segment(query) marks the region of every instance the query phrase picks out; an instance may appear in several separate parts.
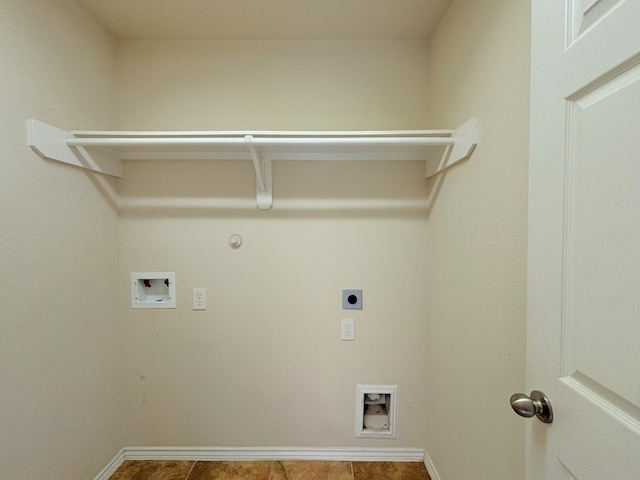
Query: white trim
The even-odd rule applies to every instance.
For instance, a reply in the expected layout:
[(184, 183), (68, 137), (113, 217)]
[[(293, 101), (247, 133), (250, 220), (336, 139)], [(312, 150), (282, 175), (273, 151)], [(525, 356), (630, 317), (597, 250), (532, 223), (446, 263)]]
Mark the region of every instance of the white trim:
[[(193, 460), (197, 461), (270, 460), (319, 460), (352, 461), (383, 461), (406, 462), (424, 462), (426, 457), (424, 449), (415, 448), (323, 448), (289, 447), (168, 447), (134, 446), (124, 448), (122, 452), (123, 460)], [(435, 480), (439, 480), (436, 476), (431, 478)]]
[(432, 460), (426, 451), (424, 453), (424, 463), (431, 480), (441, 480), (441, 478)]
[(108, 480), (114, 472), (118, 469), (125, 459), (125, 450), (123, 447), (113, 458), (98, 474), (93, 480)]

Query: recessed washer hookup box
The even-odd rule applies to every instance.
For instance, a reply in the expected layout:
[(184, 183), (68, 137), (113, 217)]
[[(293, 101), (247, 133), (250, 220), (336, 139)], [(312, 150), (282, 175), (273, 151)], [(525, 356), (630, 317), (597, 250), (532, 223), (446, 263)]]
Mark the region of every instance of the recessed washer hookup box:
[(176, 297), (175, 272), (139, 272), (137, 273), (131, 273), (131, 308), (176, 308)]

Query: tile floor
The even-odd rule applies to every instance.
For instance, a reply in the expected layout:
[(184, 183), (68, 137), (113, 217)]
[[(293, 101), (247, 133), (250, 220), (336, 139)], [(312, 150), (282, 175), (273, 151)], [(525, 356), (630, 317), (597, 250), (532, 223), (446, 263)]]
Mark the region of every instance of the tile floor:
[(339, 461), (135, 461), (131, 460), (124, 462), (110, 478), (110, 480), (430, 480), (424, 464), (419, 462), (361, 462)]

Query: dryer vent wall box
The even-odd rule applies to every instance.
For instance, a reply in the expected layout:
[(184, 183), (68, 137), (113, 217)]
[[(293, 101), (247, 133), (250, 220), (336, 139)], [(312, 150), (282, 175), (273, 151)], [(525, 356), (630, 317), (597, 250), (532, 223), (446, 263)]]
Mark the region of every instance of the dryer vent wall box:
[(355, 433), (357, 437), (395, 437), (396, 411), (396, 403), (397, 385), (357, 385), (356, 392), (356, 414)]
[(175, 272), (141, 272), (139, 273), (131, 273), (131, 304), (132, 308), (176, 308), (176, 297)]

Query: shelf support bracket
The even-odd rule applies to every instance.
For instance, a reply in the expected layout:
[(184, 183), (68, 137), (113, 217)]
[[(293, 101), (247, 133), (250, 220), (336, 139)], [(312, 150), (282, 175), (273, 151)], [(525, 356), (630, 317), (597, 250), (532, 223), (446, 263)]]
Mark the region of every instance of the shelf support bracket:
[(469, 158), (475, 149), (478, 141), (477, 136), (478, 123), (477, 119), (472, 117), (452, 133), (452, 137), (455, 141), (452, 147), (448, 146), (445, 150), (437, 168), (435, 172), (429, 172), (425, 178), (430, 178), (436, 175), (455, 164), (465, 159)]
[(70, 133), (35, 119), (28, 119), (28, 144), (36, 153), (42, 157), (111, 176), (122, 177), (122, 168), (121, 163), (117, 156), (108, 150), (98, 150), (88, 153), (84, 147), (70, 147), (65, 140), (73, 137)]
[(272, 161), (270, 157), (265, 157), (262, 151), (259, 151), (253, 143), (253, 135), (244, 135), (245, 142), (250, 152), (256, 175), (256, 187), (257, 193), (256, 202), (259, 209), (270, 209), (272, 205)]

